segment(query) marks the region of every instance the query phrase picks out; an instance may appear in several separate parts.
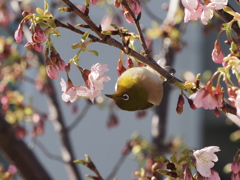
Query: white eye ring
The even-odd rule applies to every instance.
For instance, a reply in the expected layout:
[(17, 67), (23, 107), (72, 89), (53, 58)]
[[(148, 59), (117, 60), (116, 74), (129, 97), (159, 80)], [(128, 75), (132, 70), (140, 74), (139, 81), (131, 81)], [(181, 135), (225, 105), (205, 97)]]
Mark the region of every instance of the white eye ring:
[(122, 97), (122, 99), (126, 101), (129, 100), (129, 95), (127, 94), (123, 94)]

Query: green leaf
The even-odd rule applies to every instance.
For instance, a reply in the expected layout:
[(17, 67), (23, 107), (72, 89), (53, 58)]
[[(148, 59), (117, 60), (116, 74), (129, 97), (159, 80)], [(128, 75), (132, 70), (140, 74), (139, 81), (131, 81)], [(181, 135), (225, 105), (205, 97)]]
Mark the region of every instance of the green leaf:
[(97, 51), (93, 50), (86, 50), (89, 52), (95, 55), (96, 56), (98, 56), (99, 55)]
[(45, 0), (44, 1), (44, 11), (45, 13), (48, 12), (49, 5), (47, 1)]
[(81, 43), (76, 43), (72, 45), (72, 49), (76, 49), (81, 48)]
[(81, 39), (85, 41), (88, 37), (89, 36), (89, 32), (85, 32), (82, 37)]
[(173, 153), (170, 158), (170, 160), (174, 163), (178, 162), (177, 161), (177, 153)]
[(49, 19), (48, 17), (47, 22), (51, 28), (56, 28), (56, 23), (55, 25), (54, 19), (50, 18)]
[(36, 12), (41, 15), (44, 15), (44, 11), (40, 8), (36, 8)]
[(236, 14), (236, 12), (232, 10), (229, 6), (226, 6), (222, 9), (229, 14), (231, 14), (233, 16), (237, 15)]

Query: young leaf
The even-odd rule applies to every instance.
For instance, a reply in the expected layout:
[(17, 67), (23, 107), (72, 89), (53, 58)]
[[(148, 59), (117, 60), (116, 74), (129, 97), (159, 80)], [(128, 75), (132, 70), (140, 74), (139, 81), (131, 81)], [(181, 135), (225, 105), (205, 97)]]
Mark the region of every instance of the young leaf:
[(45, 0), (44, 1), (44, 11), (45, 13), (48, 12), (49, 5), (47, 1)]

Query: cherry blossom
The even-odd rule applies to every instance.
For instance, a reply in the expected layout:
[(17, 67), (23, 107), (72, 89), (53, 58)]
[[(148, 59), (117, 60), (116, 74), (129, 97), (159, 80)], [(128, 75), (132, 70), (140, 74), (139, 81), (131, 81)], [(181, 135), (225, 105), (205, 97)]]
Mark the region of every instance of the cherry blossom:
[(8, 170), (8, 172), (12, 175), (13, 175), (17, 172), (17, 168), (13, 165), (9, 165)]
[(189, 21), (190, 20), (196, 20), (200, 18), (203, 24), (206, 25), (210, 19), (212, 19), (214, 11), (217, 10), (223, 9), (227, 4), (228, 2), (228, 0), (210, 0), (208, 4), (202, 5), (199, 0), (182, 0), (182, 3), (185, 8), (185, 12), (184, 21), (185, 23)]
[(210, 147), (206, 147), (200, 150), (195, 150), (193, 154), (196, 159), (196, 168), (199, 173), (203, 176), (206, 177), (210, 177), (212, 174), (211, 169), (214, 165), (213, 161), (214, 162), (216, 162), (218, 161), (218, 157), (213, 153), (220, 151), (220, 148), (217, 146), (208, 146)]
[(68, 102), (69, 100), (72, 104), (77, 98), (77, 89), (70, 83), (67, 84), (71, 85), (67, 87), (67, 85), (63, 78), (61, 78), (61, 80), (60, 84), (62, 88), (63, 93), (62, 96), (63, 101)]
[(181, 0), (182, 3), (185, 8), (191, 11), (191, 10), (196, 9), (200, 2), (200, 0)]
[(211, 82), (209, 82), (206, 87), (205, 87), (201, 89), (197, 92), (189, 96), (189, 98), (193, 100), (194, 105), (198, 108), (203, 107), (205, 109), (215, 109), (217, 107), (222, 107), (222, 101), (223, 93), (221, 91), (221, 87), (219, 86), (216, 87), (216, 90), (212, 90), (212, 87)]

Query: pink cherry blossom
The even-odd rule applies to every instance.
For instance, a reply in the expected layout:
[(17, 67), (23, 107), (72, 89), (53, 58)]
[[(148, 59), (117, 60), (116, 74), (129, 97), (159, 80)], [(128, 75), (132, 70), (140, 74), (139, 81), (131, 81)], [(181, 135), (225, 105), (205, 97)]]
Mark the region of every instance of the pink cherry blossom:
[[(77, 91), (75, 87), (73, 86), (68, 86), (67, 88), (67, 85), (63, 78), (61, 78), (61, 80), (60, 84), (62, 88), (63, 93), (62, 96), (63, 101), (68, 102), (70, 101), (72, 104), (77, 98)], [(70, 82), (69, 84), (71, 84)]]
[(208, 21), (211, 19), (212, 19), (214, 11), (214, 7), (213, 4), (208, 4), (207, 6), (203, 6), (203, 10), (201, 16), (201, 18), (202, 24), (207, 25)]
[(184, 7), (190, 11), (197, 8), (200, 2), (200, 0), (181, 0)]
[(49, 78), (53, 79), (53, 80), (58, 78), (58, 74), (59, 76), (58, 72), (58, 68), (54, 65), (47, 65), (46, 68), (47, 76), (48, 74)]
[(198, 20), (201, 16), (201, 14), (203, 10), (201, 3), (196, 9), (190, 10), (186, 8), (184, 10), (185, 13), (184, 20), (185, 23), (189, 21), (190, 20)]
[(16, 31), (15, 30), (14, 37), (17, 43), (21, 43), (23, 39), (24, 35), (24, 33), (22, 29), (22, 26), (21, 23)]
[(97, 76), (97, 77), (101, 76), (110, 69), (107, 68), (107, 64), (104, 64), (98, 63), (94, 65), (91, 67), (92, 72), (94, 72)]
[(208, 146), (210, 147), (206, 147), (200, 150), (195, 150), (193, 154), (196, 160), (196, 168), (197, 170), (202, 176), (207, 177), (211, 177), (212, 175), (211, 169), (214, 165), (213, 161), (214, 162), (216, 162), (218, 161), (218, 157), (213, 153), (220, 151), (220, 148), (217, 146)]
[(222, 50), (220, 49), (214, 48), (212, 52), (212, 58), (215, 63), (222, 64), (223, 62), (224, 54)]
[(25, 47), (28, 51), (29, 50), (33, 49), (32, 42), (28, 42), (24, 45), (24, 49)]
[(189, 96), (189, 98), (193, 100), (194, 105), (198, 108), (203, 107), (205, 109), (215, 109), (217, 107), (222, 107), (222, 101), (223, 93), (221, 91), (221, 87), (219, 86), (216, 87), (216, 91), (215, 89), (213, 92), (211, 83), (209, 82), (206, 87), (205, 87), (201, 89), (197, 92)]
[(229, 0), (211, 0), (211, 3), (209, 3), (213, 5), (215, 10), (219, 10), (222, 9), (227, 5), (228, 1)]

